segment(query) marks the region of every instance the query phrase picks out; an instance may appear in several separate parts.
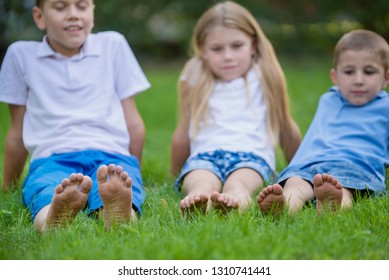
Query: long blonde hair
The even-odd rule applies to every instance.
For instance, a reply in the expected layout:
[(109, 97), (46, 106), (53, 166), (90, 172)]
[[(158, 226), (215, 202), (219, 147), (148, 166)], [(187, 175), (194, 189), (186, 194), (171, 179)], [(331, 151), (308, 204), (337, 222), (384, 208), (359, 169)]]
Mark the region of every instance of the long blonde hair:
[[(178, 85), (178, 91), (180, 95), (188, 94), (189, 100), (190, 117), (197, 132), (199, 124), (205, 117), (208, 106), (208, 101), (215, 83), (215, 78), (206, 63), (203, 63), (201, 50), (210, 29), (216, 26), (222, 26), (235, 29), (242, 31), (254, 40), (255, 54), (253, 58), (253, 64), (259, 64), (262, 89), (264, 93), (264, 97), (268, 110), (267, 124), (272, 143), (275, 146), (279, 143), (281, 130), (284, 136), (290, 136), (292, 132), (291, 124), (292, 120), (290, 113), (285, 77), (271, 44), (261, 29), (258, 23), (251, 13), (245, 8), (231, 1), (227, 1), (217, 4), (206, 11), (199, 19), (194, 29), (192, 36), (192, 48), (193, 54), (192, 58), (188, 60), (183, 70), (181, 76), (185, 79), (180, 79)], [(182, 111), (184, 105), (181, 104)]]

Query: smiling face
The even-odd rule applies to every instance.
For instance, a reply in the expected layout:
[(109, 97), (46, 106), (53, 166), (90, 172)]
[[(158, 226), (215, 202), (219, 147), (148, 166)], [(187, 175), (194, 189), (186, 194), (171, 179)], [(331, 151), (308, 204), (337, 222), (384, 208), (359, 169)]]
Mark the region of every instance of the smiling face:
[(217, 78), (223, 81), (230, 81), (246, 74), (252, 63), (252, 57), (255, 53), (252, 40), (246, 33), (237, 29), (220, 26), (215, 26), (210, 29), (205, 39), (204, 44), (202, 47), (202, 56), (209, 66), (211, 70)]
[(69, 57), (79, 53), (80, 49), (86, 40), (92, 29), (94, 24), (94, 5), (92, 0), (46, 0), (42, 7), (33, 7), (33, 13), (34, 21), (39, 29), (46, 30), (48, 43), (57, 52)]
[(359, 106), (366, 104), (372, 100), (388, 83), (389, 79), (389, 72), (385, 72), (382, 62), (378, 55), (364, 50), (357, 51), (355, 50), (347, 50), (340, 54), (338, 63), (335, 69), (332, 69), (330, 74), (334, 84), (339, 87), (343, 97), (347, 99), (351, 104)]

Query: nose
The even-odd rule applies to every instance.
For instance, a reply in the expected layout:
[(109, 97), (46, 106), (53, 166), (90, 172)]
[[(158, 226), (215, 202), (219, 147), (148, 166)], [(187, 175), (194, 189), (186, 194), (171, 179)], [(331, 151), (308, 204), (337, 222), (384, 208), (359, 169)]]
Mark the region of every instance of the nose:
[(364, 83), (364, 74), (360, 71), (358, 71), (358, 73), (357, 71), (354, 79), (354, 83), (357, 85), (363, 85)]
[(69, 19), (73, 19), (78, 18), (78, 10), (76, 6), (74, 5), (70, 5), (68, 9), (68, 17)]
[(230, 48), (226, 48), (224, 52), (224, 58), (227, 59), (231, 59), (233, 57), (233, 53), (231, 49)]

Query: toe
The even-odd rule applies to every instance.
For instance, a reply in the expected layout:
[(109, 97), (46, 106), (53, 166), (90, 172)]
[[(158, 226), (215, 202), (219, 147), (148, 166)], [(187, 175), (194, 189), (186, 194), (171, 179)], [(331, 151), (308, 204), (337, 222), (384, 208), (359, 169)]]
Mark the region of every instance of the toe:
[(67, 178), (66, 178), (62, 180), (61, 185), (63, 189), (64, 189), (69, 186), (69, 185), (71, 181)]
[(108, 174), (110, 177), (115, 175), (116, 166), (113, 164), (109, 164), (108, 169)]
[(125, 181), (126, 187), (131, 188), (132, 186), (132, 179), (131, 178), (127, 176), (126, 180)]
[(107, 181), (108, 177), (108, 167), (105, 165), (101, 165), (98, 169), (97, 174), (97, 178), (99, 183), (103, 183)]
[(123, 170), (122, 166), (116, 166), (115, 169), (116, 174), (119, 176), (122, 174)]
[(124, 181), (126, 181), (128, 177), (129, 177), (127, 172), (124, 172), (120, 174), (120, 178)]
[(56, 186), (55, 190), (55, 194), (59, 194), (63, 192), (64, 190), (64, 189), (63, 185), (60, 184)]
[(90, 177), (88, 176), (84, 176), (82, 182), (80, 184), (80, 191), (86, 194), (88, 194), (90, 192), (92, 185), (92, 181)]

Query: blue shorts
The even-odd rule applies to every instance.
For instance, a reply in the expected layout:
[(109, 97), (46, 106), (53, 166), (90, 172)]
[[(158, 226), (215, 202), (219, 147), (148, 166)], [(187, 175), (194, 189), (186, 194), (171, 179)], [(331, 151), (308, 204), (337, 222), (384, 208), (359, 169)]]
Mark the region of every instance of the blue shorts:
[(134, 210), (141, 214), (141, 206), (145, 199), (145, 192), (143, 188), (143, 182), (137, 157), (118, 154), (111, 154), (99, 151), (90, 150), (59, 154), (54, 154), (49, 157), (33, 160), (30, 165), (29, 172), (23, 184), (22, 193), (23, 204), (28, 207), (32, 215), (32, 221), (42, 208), (51, 203), (55, 187), (59, 185), (63, 179), (68, 178), (73, 173), (81, 173), (88, 176), (92, 179), (92, 188), (88, 198), (87, 207), (88, 205), (88, 214), (102, 207), (103, 204), (98, 193), (97, 170), (99, 166), (113, 164), (122, 166), (124, 171), (126, 171), (132, 179), (132, 202)]
[(242, 152), (233, 152), (222, 150), (217, 150), (212, 152), (204, 152), (188, 159), (184, 165), (176, 181), (175, 186), (176, 190), (180, 193), (184, 177), (190, 172), (194, 170), (201, 169), (207, 170), (213, 173), (224, 183), (229, 175), (236, 170), (242, 168), (249, 168), (254, 170), (260, 174), (267, 185), (277, 180), (277, 175), (262, 158), (252, 153)]
[(313, 185), (313, 178), (315, 174), (321, 174), (326, 173), (336, 178), (345, 188), (357, 190), (373, 192), (376, 195), (386, 193), (386, 185), (373, 174), (355, 164), (348, 162), (323, 162), (307, 165), (291, 165), (281, 172), (278, 182), (283, 185), (288, 178), (295, 177), (299, 177), (309, 182)]

